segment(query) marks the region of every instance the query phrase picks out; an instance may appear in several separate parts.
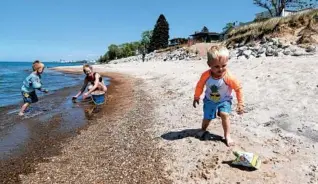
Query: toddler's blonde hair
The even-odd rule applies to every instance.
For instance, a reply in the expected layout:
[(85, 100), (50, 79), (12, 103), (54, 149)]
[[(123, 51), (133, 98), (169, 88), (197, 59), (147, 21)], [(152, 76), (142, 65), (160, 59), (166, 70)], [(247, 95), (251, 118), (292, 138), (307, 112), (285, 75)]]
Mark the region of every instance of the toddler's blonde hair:
[(229, 58), (229, 53), (228, 49), (224, 46), (222, 45), (218, 45), (220, 46), (213, 46), (208, 50), (207, 55), (208, 60), (208, 64), (215, 60), (221, 58), (219, 57), (224, 57)]
[(39, 60), (35, 60), (32, 65), (32, 67), (33, 71), (37, 71), (41, 68), (44, 68), (44, 64), (40, 61)]

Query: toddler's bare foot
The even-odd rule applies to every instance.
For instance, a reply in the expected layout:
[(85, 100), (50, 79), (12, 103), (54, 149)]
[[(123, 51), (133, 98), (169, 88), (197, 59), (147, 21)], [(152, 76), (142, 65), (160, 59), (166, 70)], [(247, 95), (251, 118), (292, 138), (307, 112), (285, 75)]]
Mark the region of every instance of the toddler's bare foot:
[(20, 113), (17, 115), (22, 116), (25, 114), (23, 112), (18, 112)]
[(235, 145), (235, 144), (231, 137), (226, 137), (225, 140), (227, 146), (230, 147)]

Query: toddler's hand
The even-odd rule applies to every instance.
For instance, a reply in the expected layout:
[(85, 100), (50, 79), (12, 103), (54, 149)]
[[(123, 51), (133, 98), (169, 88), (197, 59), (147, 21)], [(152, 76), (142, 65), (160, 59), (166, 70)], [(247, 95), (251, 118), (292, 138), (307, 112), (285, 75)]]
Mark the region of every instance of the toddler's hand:
[(237, 106), (237, 113), (240, 115), (244, 113), (244, 106), (240, 104)]
[(196, 105), (199, 105), (199, 100), (194, 99), (193, 102), (193, 107), (196, 108)]
[(44, 93), (47, 93), (50, 92), (46, 89), (45, 88)]

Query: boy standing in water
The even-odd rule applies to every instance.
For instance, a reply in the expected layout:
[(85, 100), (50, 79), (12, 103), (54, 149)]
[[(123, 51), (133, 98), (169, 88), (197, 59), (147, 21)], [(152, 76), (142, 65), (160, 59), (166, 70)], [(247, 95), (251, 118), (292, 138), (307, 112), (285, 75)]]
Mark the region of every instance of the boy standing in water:
[(25, 111), (31, 103), (36, 103), (38, 100), (38, 98), (36, 94), (35, 89), (37, 89), (43, 92), (48, 93), (48, 90), (42, 88), (41, 77), (42, 72), (43, 74), (44, 68), (44, 64), (38, 60), (36, 60), (35, 62), (34, 60), (32, 67), (33, 71), (23, 82), (23, 86), (21, 87), (21, 91), (23, 98), (24, 104), (21, 108), (21, 109), (19, 113), (20, 116), (23, 116)]
[(205, 85), (206, 87), (205, 96), (203, 101), (203, 105), (204, 117), (202, 123), (202, 131), (200, 132), (203, 136), (211, 120), (215, 119), (217, 116), (221, 117), (224, 134), (225, 142), (227, 146), (231, 146), (235, 144), (230, 135), (230, 118), (229, 113), (231, 112), (232, 98), (232, 90), (234, 90), (238, 101), (237, 110), (237, 114), (243, 114), (243, 98), (242, 89), (241, 85), (237, 79), (228, 71), (227, 66), (229, 58), (229, 51), (225, 47), (221, 46), (212, 46), (207, 53), (208, 59), (207, 63), (210, 69), (204, 72), (201, 77), (196, 86), (194, 98), (193, 105), (196, 109), (196, 105), (199, 104), (200, 97), (202, 93)]

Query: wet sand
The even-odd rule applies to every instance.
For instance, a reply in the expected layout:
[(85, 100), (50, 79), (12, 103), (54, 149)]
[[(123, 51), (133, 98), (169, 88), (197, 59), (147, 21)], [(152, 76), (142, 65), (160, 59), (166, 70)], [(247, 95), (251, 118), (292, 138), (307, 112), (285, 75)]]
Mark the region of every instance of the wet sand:
[[(106, 73), (111, 80), (111, 84), (108, 88), (108, 98), (107, 102), (102, 108), (98, 108), (90, 117), (85, 120), (83, 125), (70, 132), (61, 132), (57, 131), (62, 124), (68, 126), (75, 122), (73, 118), (78, 118), (78, 114), (65, 114), (61, 112), (56, 114), (52, 114), (50, 110), (45, 113), (50, 114), (49, 118), (40, 115), (31, 121), (37, 125), (45, 124), (44, 128), (39, 128), (43, 126), (36, 126), (35, 130), (29, 130), (29, 132), (36, 132), (30, 141), (25, 143), (25, 148), (21, 149), (14, 157), (0, 160), (0, 168), (7, 168), (0, 171), (0, 183), (87, 183), (170, 183), (165, 177), (162, 170), (163, 166), (161, 161), (163, 156), (163, 151), (156, 147), (156, 141), (151, 138), (148, 129), (152, 127), (153, 122), (150, 117), (153, 107), (150, 100), (144, 102), (143, 98), (149, 98), (139, 86), (143, 85), (142, 81), (137, 79), (115, 73)], [(69, 103), (71, 95), (67, 94), (63, 100), (59, 93), (58, 97), (61, 98), (61, 102)], [(80, 73), (81, 70), (76, 69), (66, 70), (63, 72)], [(7, 109), (8, 112), (13, 109)], [(51, 108), (56, 108), (57, 105)]]
[[(21, 117), (17, 115), (22, 104), (0, 107), (0, 168), (0, 183), (20, 183), (19, 174), (26, 174), (34, 172), (36, 164), (41, 162), (45, 162), (48, 157), (61, 154), (61, 143), (66, 143), (69, 139), (74, 137), (87, 127), (95, 119), (95, 115), (104, 105), (96, 108), (91, 100), (79, 101), (76, 104), (71, 101), (72, 96), (82, 87), (79, 85), (60, 90), (43, 97), (39, 97), (39, 102), (32, 104), (27, 112)], [(113, 87), (109, 85), (109, 94), (111, 95)], [(86, 112), (92, 112), (90, 115)]]
[(75, 93), (74, 89), (79, 88), (79, 86), (75, 86), (75, 87), (63, 89), (44, 97), (40, 98), (38, 103), (32, 105), (29, 112), (28, 111), (25, 116), (21, 117), (17, 115), (21, 105), (14, 105), (1, 108), (0, 117), (1, 126), (0, 129), (0, 167), (5, 169), (0, 169), (0, 183), (17, 183), (19, 180), (18, 175), (24, 173), (29, 173), (34, 171), (35, 164), (39, 162), (45, 162), (46, 158), (51, 156), (60, 154), (60, 143), (77, 134), (77, 132), (87, 125), (88, 121), (85, 115), (85, 108), (89, 108), (93, 105), (88, 103), (80, 105), (71, 103), (71, 96)]

